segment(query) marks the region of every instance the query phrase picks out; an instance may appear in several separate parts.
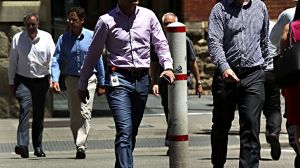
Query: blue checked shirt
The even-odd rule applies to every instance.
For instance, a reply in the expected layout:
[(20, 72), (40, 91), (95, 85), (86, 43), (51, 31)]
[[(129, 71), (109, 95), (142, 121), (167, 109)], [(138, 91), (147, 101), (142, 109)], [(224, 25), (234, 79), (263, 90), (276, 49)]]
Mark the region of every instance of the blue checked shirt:
[(268, 60), (268, 32), (269, 20), (267, 8), (261, 0), (250, 0), (248, 4), (241, 6), (232, 0), (220, 0), (213, 8), (209, 17), (208, 26), (208, 48), (213, 62), (222, 73), (227, 69), (231, 68), (260, 66), (264, 69)]
[[(70, 31), (66, 32), (60, 36), (57, 42), (55, 51), (54, 55), (52, 59), (52, 82), (58, 82), (60, 74), (71, 75), (79, 77), (80, 71), (92, 40), (93, 35), (93, 31), (83, 28), (81, 34), (77, 37), (73, 35)], [(104, 65), (101, 55), (97, 62), (94, 71), (97, 75), (98, 85), (104, 85), (105, 80), (104, 69)]]

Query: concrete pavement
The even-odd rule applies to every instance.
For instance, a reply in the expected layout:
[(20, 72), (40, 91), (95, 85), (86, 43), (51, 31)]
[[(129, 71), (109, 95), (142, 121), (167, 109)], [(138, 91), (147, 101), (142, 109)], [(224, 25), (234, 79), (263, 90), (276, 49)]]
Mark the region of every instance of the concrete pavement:
[[(107, 116), (92, 118), (92, 128), (89, 136), (88, 143), (87, 158), (84, 160), (75, 160), (75, 148), (72, 139), (72, 135), (69, 126), (69, 118), (46, 118), (43, 142), (47, 158), (36, 158), (33, 154), (32, 148), (30, 145), (30, 157), (27, 159), (22, 159), (13, 152), (16, 141), (16, 132), (18, 121), (17, 119), (4, 119), (0, 120), (0, 127), (2, 128), (0, 132), (0, 168), (17, 167), (25, 167), (60, 168), (69, 167), (76, 168), (88, 167), (113, 168), (115, 159), (114, 156), (114, 123), (112, 117)], [(164, 145), (164, 139), (166, 127), (165, 117), (162, 114), (162, 109), (160, 105), (160, 99), (151, 95), (147, 104), (146, 112), (141, 125), (137, 139), (137, 144), (134, 153), (134, 163), (136, 168), (164, 168), (169, 167), (169, 158), (165, 156), (167, 149)], [(210, 162), (210, 139), (209, 135), (211, 126), (211, 122), (212, 96), (203, 96), (200, 100), (194, 96), (189, 96), (188, 104), (189, 108), (189, 168), (207, 168), (212, 167)], [(287, 136), (284, 125), (286, 120), (283, 118), (282, 131), (280, 138), (282, 146), (282, 154), (279, 161), (275, 161), (271, 160), (270, 149), (264, 138), (265, 120), (262, 116), (261, 125), (261, 132), (260, 136), (262, 148), (260, 167), (265, 168), (293, 167), (294, 153), (288, 145)], [(229, 143), (228, 158), (226, 163), (226, 167), (231, 168), (238, 167), (239, 142), (238, 131), (238, 116), (236, 116), (231, 129), (229, 139)], [(94, 105), (99, 112), (108, 110), (102, 103)], [(96, 102), (106, 102), (101, 98), (97, 98)]]

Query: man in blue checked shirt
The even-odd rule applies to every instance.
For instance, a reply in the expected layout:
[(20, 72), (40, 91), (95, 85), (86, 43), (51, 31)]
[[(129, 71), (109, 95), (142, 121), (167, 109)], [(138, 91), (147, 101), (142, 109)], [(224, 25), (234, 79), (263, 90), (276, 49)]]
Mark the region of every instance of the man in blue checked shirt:
[(52, 61), (52, 89), (54, 93), (60, 93), (59, 78), (61, 73), (66, 75), (65, 81), (68, 99), (68, 108), (70, 112), (70, 125), (72, 132), (77, 151), (76, 154), (76, 159), (85, 159), (86, 142), (90, 128), (91, 112), (93, 108), (93, 101), (96, 88), (98, 95), (102, 95), (105, 91), (99, 87), (97, 87), (97, 81), (99, 86), (104, 84), (104, 69), (102, 57), (99, 58), (95, 68), (94, 69), (94, 74), (89, 78), (88, 87), (89, 96), (85, 103), (80, 102), (77, 91), (78, 87), (79, 75), (82, 65), (92, 40), (93, 31), (83, 28), (83, 25), (85, 17), (85, 10), (79, 7), (73, 7), (68, 12), (68, 19), (67, 19), (69, 30), (60, 36), (56, 45), (56, 49)]
[(213, 80), (212, 89), (214, 107), (213, 111), (211, 139), (212, 155), (211, 153), (212, 163), (214, 168), (223, 168), (226, 161), (228, 138), (228, 134), (233, 120), (236, 106), (239, 112), (240, 136), (240, 151), (239, 168), (259, 168), (260, 148), (259, 136), (260, 126), (260, 117), (265, 97), (264, 83), (265, 79), (264, 69), (269, 58), (268, 43), (268, 30), (269, 20), (267, 8), (261, 0), (220, 0), (213, 8), (210, 15), (208, 23), (208, 46), (212, 61), (217, 67)]

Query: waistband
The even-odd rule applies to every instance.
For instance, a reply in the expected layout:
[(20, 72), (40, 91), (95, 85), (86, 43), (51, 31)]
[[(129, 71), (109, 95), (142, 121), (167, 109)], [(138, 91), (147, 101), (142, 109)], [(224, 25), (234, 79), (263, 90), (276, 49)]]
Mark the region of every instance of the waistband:
[(139, 78), (144, 76), (148, 74), (149, 72), (149, 68), (130, 68), (124, 67), (108, 66), (108, 72), (110, 73), (117, 72), (125, 76), (126, 76), (134, 78)]
[(47, 79), (48, 80), (50, 76), (51, 75), (45, 75), (44, 77), (38, 78), (30, 78), (17, 74), (16, 73), (15, 77), (22, 80), (33, 81), (33, 82), (36, 81), (43, 80)]
[(248, 74), (258, 70), (261, 70), (262, 69), (261, 66), (255, 66), (253, 67), (242, 67), (232, 68), (232, 69), (235, 73), (242, 74)]

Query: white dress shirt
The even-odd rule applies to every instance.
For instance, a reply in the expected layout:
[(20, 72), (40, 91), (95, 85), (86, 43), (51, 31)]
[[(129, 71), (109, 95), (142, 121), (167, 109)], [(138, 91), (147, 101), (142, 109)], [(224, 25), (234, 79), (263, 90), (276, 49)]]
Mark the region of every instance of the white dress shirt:
[(9, 58), (8, 76), (10, 85), (14, 84), (14, 79), (16, 74), (29, 78), (40, 78), (44, 77), (50, 73), (50, 66), (51, 68), (50, 62), (55, 50), (55, 45), (51, 35), (45, 31), (39, 30), (35, 39), (31, 40), (26, 31), (20, 32), (14, 35), (11, 45), (11, 48)]

